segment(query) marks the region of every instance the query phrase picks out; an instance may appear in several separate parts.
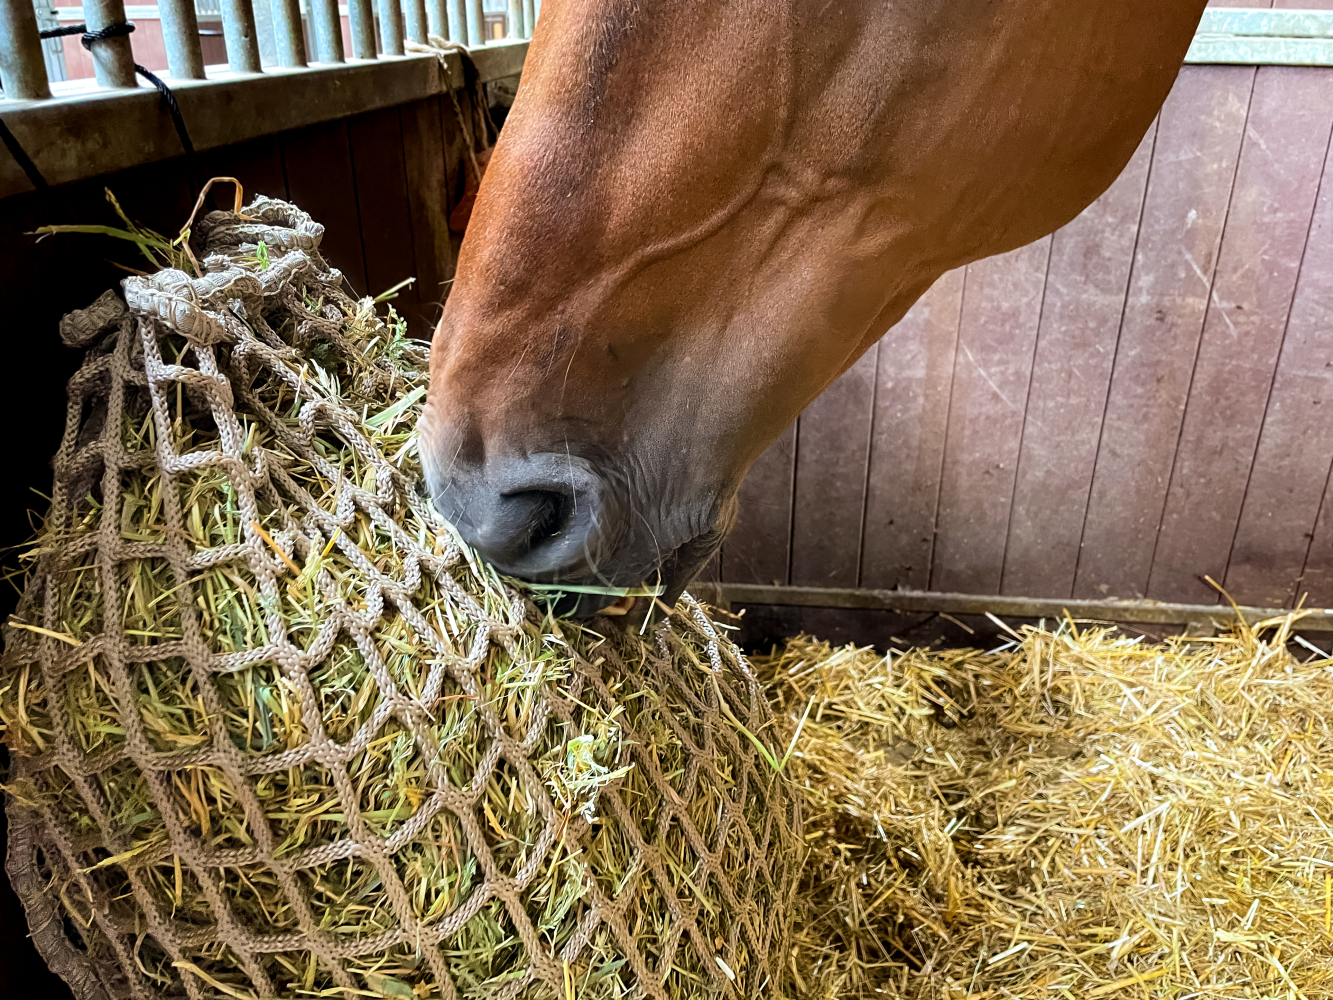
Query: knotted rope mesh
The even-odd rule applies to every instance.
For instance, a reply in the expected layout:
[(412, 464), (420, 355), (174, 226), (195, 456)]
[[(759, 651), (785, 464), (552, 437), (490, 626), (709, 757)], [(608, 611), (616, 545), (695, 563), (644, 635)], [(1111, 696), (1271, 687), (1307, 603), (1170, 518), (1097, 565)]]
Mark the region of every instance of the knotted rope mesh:
[(10, 870), (40, 950), (83, 1000), (129, 997), (669, 997), (781, 995), (800, 831), (794, 798), (754, 746), (757, 740), (780, 754), (764, 695), (745, 661), (689, 597), (646, 638), (554, 620), (472, 558), (421, 494), (411, 431), (425, 391), (425, 351), (369, 300), (353, 301), (318, 251), (322, 228), (292, 206), (260, 197), (241, 214), (212, 212), (191, 238), (203, 276), (170, 269), (124, 281), (125, 302), (110, 294), (61, 323), (62, 338), (88, 355), (69, 385), (66, 432), (55, 460), (54, 493), (0, 667), (0, 710), (14, 762), (9, 782)]

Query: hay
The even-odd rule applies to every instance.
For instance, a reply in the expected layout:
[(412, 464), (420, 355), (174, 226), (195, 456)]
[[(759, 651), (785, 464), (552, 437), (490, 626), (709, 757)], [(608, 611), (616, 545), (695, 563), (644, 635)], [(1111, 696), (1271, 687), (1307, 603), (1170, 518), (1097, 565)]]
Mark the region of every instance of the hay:
[(806, 835), (813, 854), (803, 883), (811, 909), (800, 925), (792, 964), (806, 996), (949, 998), (1317, 998), (1333, 996), (1333, 664), (1321, 655), (1302, 662), (1287, 650), (1291, 620), (1280, 620), (1213, 639), (1175, 639), (1154, 646), (1103, 627), (1062, 623), (1052, 630), (1026, 628), (1003, 650), (891, 653), (798, 640), (755, 664), (793, 723), (814, 702), (789, 769), (806, 788)]
[(426, 389), (425, 350), (371, 300), (352, 301), (317, 250), (322, 229), (293, 207), (261, 197), (242, 214), (213, 213), (181, 241), (127, 229), (148, 260), (177, 267), (125, 282), (129, 310), (112, 295), (61, 325), (67, 341), (90, 347), (74, 380), (51, 510), (27, 560), (31, 568), (0, 668), (0, 715), (15, 764), (6, 787), (12, 828), (10, 868), (41, 950), (84, 1000), (127, 997), (673, 997), (770, 995), (787, 946), (790, 893), (798, 863), (791, 798), (756, 746), (778, 753), (765, 698), (740, 655), (688, 598), (648, 639), (556, 620), (472, 558), (422, 496), (413, 432)]

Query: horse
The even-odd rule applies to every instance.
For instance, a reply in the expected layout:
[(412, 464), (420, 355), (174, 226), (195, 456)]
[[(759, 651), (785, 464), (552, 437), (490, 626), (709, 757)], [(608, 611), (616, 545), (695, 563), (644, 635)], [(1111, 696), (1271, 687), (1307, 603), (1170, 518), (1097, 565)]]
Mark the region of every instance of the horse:
[[(751, 463), (816, 396), (882, 336), (945, 271), (1028, 244), (1067, 223), (1106, 189), (1128, 162), (1175, 81), (1207, 0), (653, 0), (546, 0), (514, 103), (477, 197), (445, 308), (432, 340), (430, 390), (418, 427), (426, 483), (435, 506), (479, 555), (513, 578), (589, 589), (652, 586), (672, 603), (718, 546), (736, 518), (738, 488)], [(587, 593), (566, 606), (576, 614), (628, 611), (630, 600)]]

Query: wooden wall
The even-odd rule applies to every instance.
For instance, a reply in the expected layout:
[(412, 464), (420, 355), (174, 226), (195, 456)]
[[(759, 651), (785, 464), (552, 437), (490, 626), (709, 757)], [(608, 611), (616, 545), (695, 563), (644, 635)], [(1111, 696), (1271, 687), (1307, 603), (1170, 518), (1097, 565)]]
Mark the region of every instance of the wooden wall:
[(1187, 66), (1136, 155), (1112, 188), (1074, 222), (1044, 240), (943, 276), (903, 321), (809, 408), (760, 459), (743, 488), (741, 520), (710, 573), (726, 582), (927, 590), (1053, 598), (1141, 598), (1212, 604), (1219, 594), (1201, 578), (1210, 574), (1243, 603), (1287, 607), (1306, 593), (1310, 604), (1333, 607), (1333, 159), (1333, 68)]

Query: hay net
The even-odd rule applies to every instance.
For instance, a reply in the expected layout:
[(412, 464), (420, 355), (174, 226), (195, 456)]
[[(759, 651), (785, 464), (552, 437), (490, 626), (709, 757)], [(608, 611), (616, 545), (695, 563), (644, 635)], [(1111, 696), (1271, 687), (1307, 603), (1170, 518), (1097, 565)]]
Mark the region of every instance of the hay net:
[(125, 302), (110, 294), (61, 322), (64, 341), (89, 350), (72, 381), (51, 506), (0, 667), (0, 710), (14, 762), (9, 782), (10, 870), (42, 953), (83, 1000), (171, 996), (652, 997), (781, 995), (800, 830), (794, 797), (754, 747), (758, 739), (776, 745), (764, 696), (744, 659), (689, 597), (648, 637), (596, 631), (546, 616), (470, 556), (420, 493), (411, 431), (425, 392), (425, 351), (368, 300), (354, 301), (318, 251), (322, 228), (289, 204), (260, 197), (241, 214), (212, 212), (193, 233), (199, 276), (172, 269), (124, 281)]

